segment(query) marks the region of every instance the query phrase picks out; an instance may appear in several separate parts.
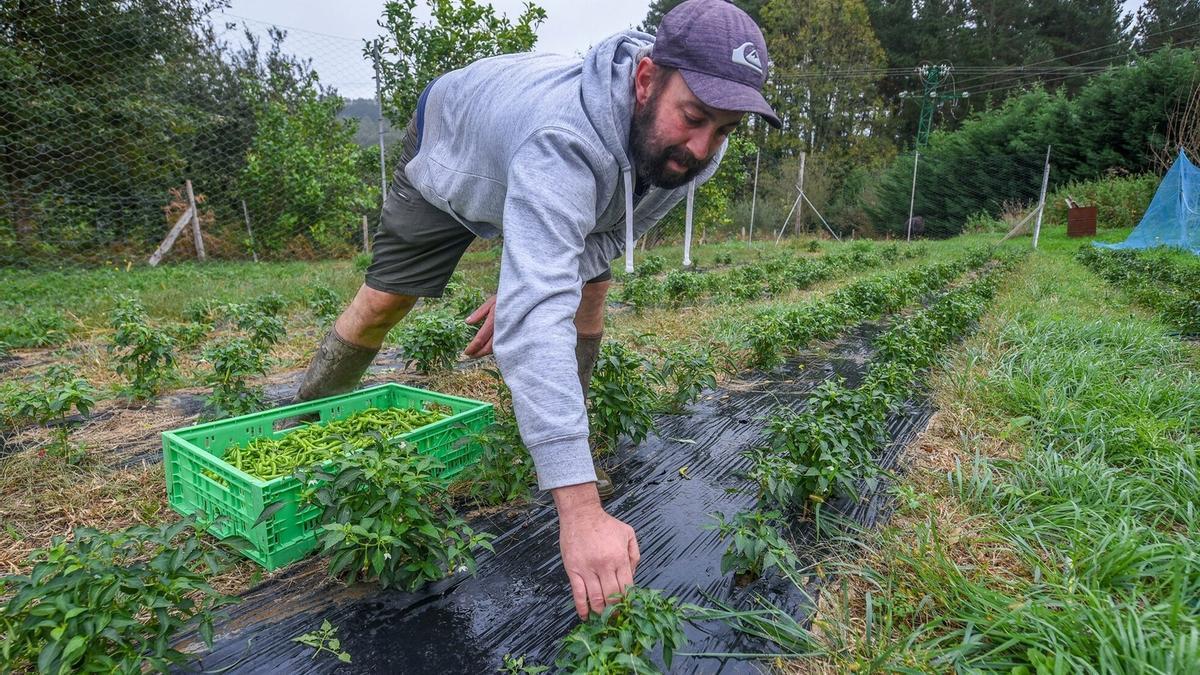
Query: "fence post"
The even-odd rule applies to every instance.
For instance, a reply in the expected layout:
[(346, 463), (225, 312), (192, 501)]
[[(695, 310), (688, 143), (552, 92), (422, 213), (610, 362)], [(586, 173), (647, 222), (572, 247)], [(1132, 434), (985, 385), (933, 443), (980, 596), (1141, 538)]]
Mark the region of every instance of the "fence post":
[(381, 177), (381, 205), (386, 198), (388, 186), (386, 171), (385, 148), (385, 128), (381, 90), (379, 67), (379, 57), (377, 52), (374, 58), (374, 73), (376, 89), (377, 109), (378, 142)]
[(906, 241), (911, 243), (911, 236), (913, 213), (915, 202), (915, 185), (917, 174), (917, 169), (919, 158), (919, 149), (914, 154), (914, 165), (912, 181), (912, 188), (910, 198), (910, 206), (908, 219), (906, 224), (907, 230)]
[[(798, 182), (799, 193), (803, 194), (804, 190), (804, 185), (806, 158), (806, 151), (802, 151), (800, 155), (800, 164)], [(802, 225), (803, 199), (797, 206), (794, 229), (795, 236), (799, 237)]]
[(752, 196), (752, 206), (750, 223), (752, 228), (755, 221), (757, 187), (761, 149), (756, 150), (756, 159), (753, 183)]
[(1033, 249), (1037, 248), (1044, 209), (1047, 190), (1050, 167), (1050, 156), (1051, 148), (1048, 144), (1045, 162), (1043, 178), (1039, 200), (1038, 214), (1034, 229), (1033, 240)]
[(368, 217), (364, 214), (362, 217), (362, 228), (363, 248), (364, 252), (369, 253), (371, 252), (371, 242), (369, 232)]
[(192, 216), (191, 223), (194, 241), (197, 257), (200, 261), (206, 261), (206, 256), (202, 238), (197, 208), (191, 181), (188, 178), (185, 182), (187, 196)]
[(251, 226), (251, 222), (246, 203), (243, 198), (240, 203), (242, 207), (250, 244), (253, 260), (255, 263), (259, 262), (256, 252), (254, 240)]

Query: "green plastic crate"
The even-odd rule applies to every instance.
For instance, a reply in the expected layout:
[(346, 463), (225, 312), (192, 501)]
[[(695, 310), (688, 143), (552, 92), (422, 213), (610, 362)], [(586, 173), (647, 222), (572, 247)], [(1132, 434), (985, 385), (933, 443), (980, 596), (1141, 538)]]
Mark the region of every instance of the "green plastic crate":
[[(453, 415), (400, 436), (421, 453), (437, 457), (446, 465), (440, 477), (449, 478), (478, 461), (483, 449), (475, 443), (457, 441), (465, 436), (481, 431), (494, 421), (492, 404), (388, 383), (342, 395), (163, 433), (164, 464), (169, 505), (182, 516), (200, 512), (211, 526), (209, 531), (220, 538), (239, 536), (251, 544), (242, 548), (244, 554), (271, 571), (305, 557), (317, 547), (316, 529), (320, 513), (316, 507), (299, 508), (300, 482), (289, 476), (263, 481), (247, 474), (222, 460), (227, 449), (263, 437), (279, 438), (292, 428), (276, 428), (300, 415), (319, 413), (321, 423), (344, 418), (367, 408), (420, 408), (427, 403), (449, 406)], [(286, 504), (269, 519), (254, 526), (265, 507), (281, 499)], [(218, 481), (205, 474), (205, 469), (224, 480)]]

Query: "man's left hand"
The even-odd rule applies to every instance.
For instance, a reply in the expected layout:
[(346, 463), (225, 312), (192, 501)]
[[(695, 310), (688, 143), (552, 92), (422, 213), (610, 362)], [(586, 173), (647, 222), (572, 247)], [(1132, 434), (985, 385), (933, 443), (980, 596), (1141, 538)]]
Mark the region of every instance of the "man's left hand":
[(491, 354), (493, 350), (493, 338), (496, 296), (492, 295), (466, 319), (466, 323), (473, 324), (483, 322), (476, 335), (464, 351), (465, 355), (471, 358), (479, 358)]

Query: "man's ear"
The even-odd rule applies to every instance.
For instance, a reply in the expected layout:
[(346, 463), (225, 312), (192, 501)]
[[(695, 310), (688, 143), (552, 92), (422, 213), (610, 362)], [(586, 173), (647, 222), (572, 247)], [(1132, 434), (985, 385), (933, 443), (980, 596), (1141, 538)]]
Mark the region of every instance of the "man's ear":
[(639, 107), (645, 104), (650, 95), (657, 67), (651, 59), (647, 56), (642, 58), (636, 67), (634, 80), (635, 90), (635, 99)]

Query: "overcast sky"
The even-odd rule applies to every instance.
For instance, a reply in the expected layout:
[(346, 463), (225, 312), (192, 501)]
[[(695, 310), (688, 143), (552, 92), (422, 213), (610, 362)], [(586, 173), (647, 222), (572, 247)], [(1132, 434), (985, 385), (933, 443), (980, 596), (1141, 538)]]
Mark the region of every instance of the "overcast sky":
[[(244, 24), (261, 34), (270, 23), (289, 29), (285, 44), (292, 53), (311, 59), (323, 82), (337, 87), (341, 94), (352, 97), (373, 97), (372, 70), (361, 54), (362, 40), (376, 37), (380, 32), (377, 23), (382, 14), (383, 0), (342, 0), (335, 2), (311, 0), (233, 0), (230, 9), (213, 17), (218, 23)], [(640, 25), (648, 10), (650, 0), (538, 0), (537, 4), (546, 10), (547, 18), (538, 30), (537, 51), (571, 54), (584, 52), (592, 44), (613, 33)], [(524, 9), (524, 0), (490, 0), (490, 4), (514, 21)], [(234, 42), (239, 28), (226, 32), (226, 37)], [(420, 1), (418, 7), (424, 17), (428, 16), (425, 2)]]
[[(269, 25), (276, 25), (288, 29), (287, 49), (292, 53), (311, 60), (323, 83), (334, 86), (343, 96), (374, 98), (373, 70), (362, 54), (362, 41), (379, 36), (378, 20), (382, 14), (383, 0), (233, 0), (230, 9), (213, 17), (220, 27), (225, 28), (224, 37), (235, 43), (240, 41), (241, 24), (263, 35)], [(536, 51), (570, 54), (583, 53), (591, 45), (611, 34), (640, 24), (648, 12), (649, 0), (537, 0), (549, 15), (539, 29)], [(523, 9), (525, 0), (484, 0), (511, 19), (518, 17)], [(1141, 0), (1123, 0), (1123, 10), (1131, 14), (1141, 4)], [(428, 18), (426, 3), (422, 0), (417, 3), (420, 16)]]

